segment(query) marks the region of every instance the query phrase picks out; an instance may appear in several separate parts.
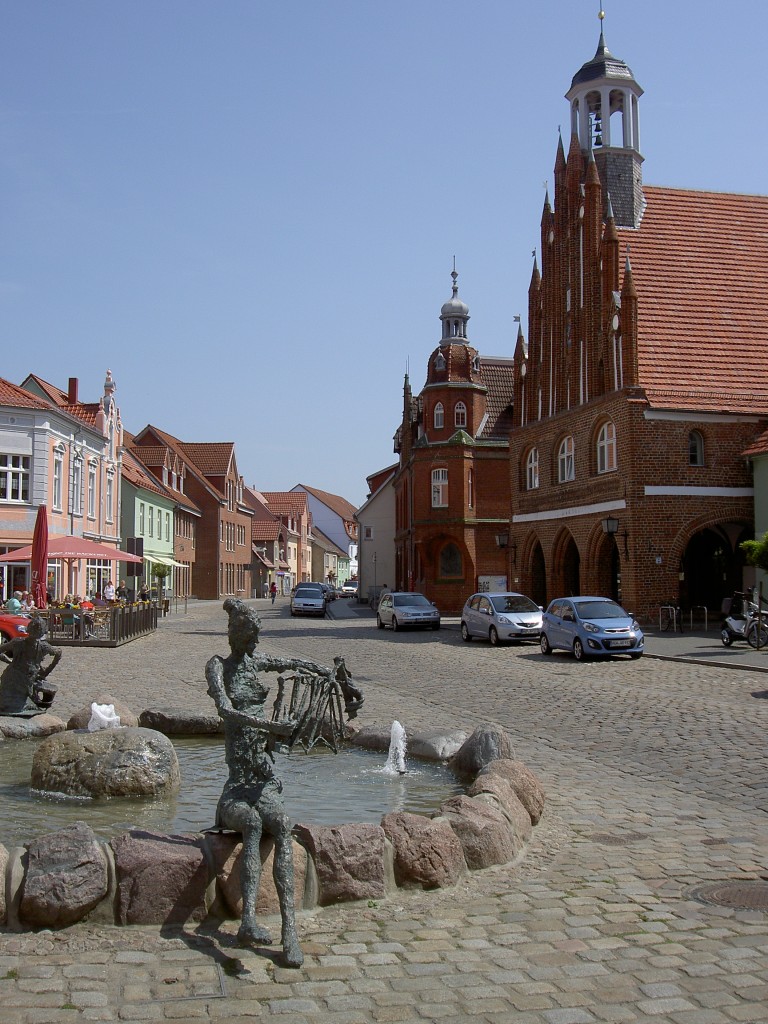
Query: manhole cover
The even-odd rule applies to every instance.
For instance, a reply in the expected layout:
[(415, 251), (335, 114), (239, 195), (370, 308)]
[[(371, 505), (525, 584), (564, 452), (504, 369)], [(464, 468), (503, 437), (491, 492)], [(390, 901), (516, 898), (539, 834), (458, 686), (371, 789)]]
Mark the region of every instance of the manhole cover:
[(724, 880), (699, 886), (687, 891), (687, 897), (702, 903), (736, 910), (768, 912), (768, 881), (750, 880), (738, 881)]
[(601, 833), (592, 834), (590, 837), (591, 841), (606, 845), (622, 846), (630, 842), (637, 841), (644, 839), (645, 835), (641, 833), (631, 832), (617, 834)]

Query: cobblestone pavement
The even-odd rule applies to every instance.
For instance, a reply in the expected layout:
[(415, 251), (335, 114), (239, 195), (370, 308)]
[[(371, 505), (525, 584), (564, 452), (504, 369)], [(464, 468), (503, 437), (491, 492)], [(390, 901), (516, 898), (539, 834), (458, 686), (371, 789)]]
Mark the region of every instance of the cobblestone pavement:
[[(333, 620), (292, 620), (285, 602), (259, 602), (266, 651), (300, 654), (328, 663), (341, 652), (366, 697), (361, 724), (402, 722), (408, 730), (499, 722), (513, 735), (517, 756), (539, 775), (549, 795), (545, 813), (522, 863), (471, 875), (455, 889), (432, 893), (401, 892), (377, 905), (346, 905), (303, 913), (299, 922), (306, 963), (299, 971), (282, 968), (276, 951), (239, 949), (234, 942), (235, 922), (216, 929), (118, 928), (86, 923), (56, 933), (0, 933), (0, 1021), (5, 1024), (84, 1020), (123, 1021), (276, 1018), (283, 1024), (407, 1021), (578, 1024), (606, 1021), (687, 1024), (768, 1023), (768, 911), (727, 909), (694, 900), (690, 889), (712, 881), (768, 879), (768, 784), (765, 749), (768, 681), (757, 660), (736, 671), (679, 650), (675, 659), (576, 664), (568, 655), (541, 656), (533, 646), (498, 649), (462, 642), (457, 631), (382, 634), (367, 614), (342, 601)], [(218, 603), (200, 603), (163, 621), (156, 635), (113, 651), (67, 651), (56, 673), (61, 693), (56, 709), (63, 718), (101, 692), (110, 692), (136, 710), (163, 703), (210, 707), (203, 679), (204, 661), (213, 653), (226, 653), (225, 618)]]

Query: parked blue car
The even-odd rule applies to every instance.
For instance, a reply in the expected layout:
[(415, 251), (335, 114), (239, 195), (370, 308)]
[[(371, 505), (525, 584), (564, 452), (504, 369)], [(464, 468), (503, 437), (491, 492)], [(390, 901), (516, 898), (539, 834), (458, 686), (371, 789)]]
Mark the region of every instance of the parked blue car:
[(634, 659), (641, 658), (644, 648), (644, 636), (638, 622), (616, 602), (608, 598), (596, 596), (580, 596), (552, 600), (544, 614), (540, 642), (541, 652), (548, 656), (555, 648), (572, 652), (577, 661), (590, 657), (606, 657), (619, 654), (627, 654)]

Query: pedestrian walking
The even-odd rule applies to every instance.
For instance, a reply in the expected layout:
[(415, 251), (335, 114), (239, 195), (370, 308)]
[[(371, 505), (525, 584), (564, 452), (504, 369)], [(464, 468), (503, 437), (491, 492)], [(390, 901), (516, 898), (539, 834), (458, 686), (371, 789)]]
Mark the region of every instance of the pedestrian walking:
[(277, 587), (274, 581), (271, 584), (270, 589), (271, 603), (274, 605), (277, 594)]

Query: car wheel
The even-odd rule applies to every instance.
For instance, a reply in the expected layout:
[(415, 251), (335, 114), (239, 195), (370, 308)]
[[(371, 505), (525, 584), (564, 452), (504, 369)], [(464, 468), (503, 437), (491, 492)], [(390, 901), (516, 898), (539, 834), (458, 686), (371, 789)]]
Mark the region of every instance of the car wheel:
[(573, 652), (574, 658), (578, 661), (584, 661), (586, 656), (583, 645), (581, 640), (577, 637), (574, 641), (573, 646)]
[(499, 646), (499, 636), (496, 628), (492, 626), (489, 631), (489, 639), (491, 646)]
[(630, 658), (633, 660), (637, 660), (641, 658), (642, 656), (642, 652), (634, 652), (630, 654)]
[(462, 640), (466, 642), (471, 642), (472, 637), (465, 622), (461, 622), (461, 632)]
[(729, 631), (725, 629), (721, 630), (721, 641), (723, 646), (727, 647), (732, 645), (733, 641), (732, 637)]
[(439, 622), (432, 625), (431, 628), (434, 631), (438, 630), (441, 628), (441, 624)]
[(296, 616), (296, 612), (292, 609), (290, 613), (292, 617), (294, 617)]
[(399, 624), (397, 618), (393, 615), (392, 622), (392, 630), (395, 632), (399, 630)]
[(380, 630), (385, 628), (380, 616), (377, 613), (377, 626)]
[(545, 632), (540, 635), (540, 645), (541, 653), (545, 655), (552, 655), (552, 649), (547, 636)]

